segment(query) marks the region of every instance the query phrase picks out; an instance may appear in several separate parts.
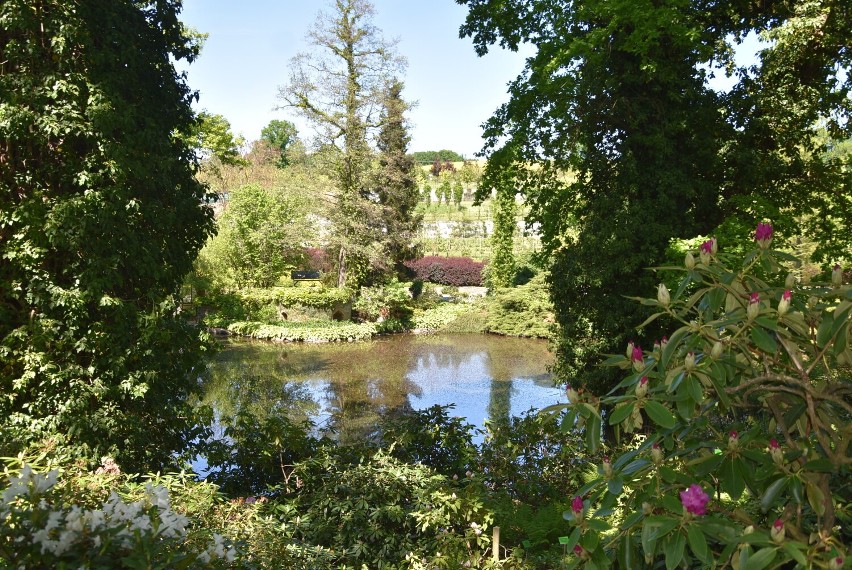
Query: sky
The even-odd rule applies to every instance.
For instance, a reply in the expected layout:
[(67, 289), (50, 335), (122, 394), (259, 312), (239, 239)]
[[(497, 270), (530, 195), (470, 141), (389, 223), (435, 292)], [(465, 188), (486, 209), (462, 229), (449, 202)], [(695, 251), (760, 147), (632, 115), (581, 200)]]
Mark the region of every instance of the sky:
[[(508, 100), (507, 84), (522, 71), (526, 53), (513, 53), (496, 47), (483, 57), (477, 57), (470, 38), (460, 39), (457, 34), (468, 10), (451, 0), (372, 0), (376, 10), (374, 22), (386, 39), (399, 39), (397, 51), (408, 60), (403, 97), (417, 105), (407, 114), (412, 126), (410, 151), (451, 149), (471, 159), (483, 146), (481, 126), (501, 104)], [(282, 102), (277, 98), (278, 88), (287, 81), (289, 60), (299, 52), (309, 51), (306, 34), (321, 9), (327, 9), (328, 3), (323, 0), (185, 0), (181, 19), (186, 25), (209, 35), (201, 55), (187, 70), (189, 86), (201, 94), (196, 109), (223, 115), (230, 123), (233, 131), (250, 141), (258, 139), (262, 128), (274, 119), (290, 120), (296, 124), (303, 136), (310, 138), (311, 130), (290, 110), (273, 110)]]

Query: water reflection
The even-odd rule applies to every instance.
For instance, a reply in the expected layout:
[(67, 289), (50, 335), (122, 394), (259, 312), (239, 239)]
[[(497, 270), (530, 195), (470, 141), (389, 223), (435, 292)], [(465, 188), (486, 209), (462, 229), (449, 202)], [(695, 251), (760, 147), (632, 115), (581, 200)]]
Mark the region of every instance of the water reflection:
[(230, 341), (211, 364), (205, 399), (226, 417), (242, 409), (262, 418), (269, 414), (283, 415), (296, 420), (310, 417), (345, 443), (368, 438), (380, 413), (393, 410), (423, 409), (436, 404), (456, 404), (455, 413), (480, 427), (486, 419), (504, 418), (564, 400), (563, 391), (553, 387), (547, 369), (552, 359), (544, 341), (481, 335), (396, 335), (364, 343), (332, 344), (282, 344)]

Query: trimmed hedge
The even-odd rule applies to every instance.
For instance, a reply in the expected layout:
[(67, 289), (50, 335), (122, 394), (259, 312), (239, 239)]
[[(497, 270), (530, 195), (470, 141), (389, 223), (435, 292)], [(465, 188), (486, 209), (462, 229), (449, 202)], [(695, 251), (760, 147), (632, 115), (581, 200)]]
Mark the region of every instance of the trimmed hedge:
[(374, 323), (367, 323), (357, 324), (349, 322), (317, 321), (294, 323), (289, 322), (278, 325), (272, 325), (259, 322), (250, 322), (243, 321), (233, 323), (228, 326), (228, 331), (234, 334), (263, 340), (317, 342), (337, 342), (369, 340), (379, 331)]
[(352, 296), (352, 291), (347, 289), (329, 288), (275, 287), (271, 288), (251, 289), (240, 290), (236, 294), (247, 306), (260, 307), (270, 304), (275, 304), (285, 308), (297, 306), (309, 307), (319, 309), (331, 309), (337, 305), (348, 302)]
[(444, 285), (457, 286), (480, 286), (482, 282), (482, 271), (485, 264), (466, 257), (451, 257), (427, 256), (416, 260), (405, 262), (406, 266), (415, 272), (417, 278), (422, 280)]

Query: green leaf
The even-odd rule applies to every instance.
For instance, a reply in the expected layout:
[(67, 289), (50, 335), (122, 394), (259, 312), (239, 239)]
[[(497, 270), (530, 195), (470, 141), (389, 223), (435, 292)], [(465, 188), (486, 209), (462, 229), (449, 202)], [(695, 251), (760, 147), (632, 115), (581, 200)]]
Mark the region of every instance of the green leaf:
[(704, 397), (703, 390), (701, 384), (695, 377), (690, 375), (686, 380), (686, 386), (689, 394), (692, 399), (697, 403), (702, 402)]
[(683, 558), (686, 540), (683, 534), (678, 532), (671, 536), (666, 543), (664, 553), (665, 551), (665, 561), (667, 570), (673, 570), (679, 566)]
[(804, 553), (798, 548), (790, 541), (785, 541), (782, 545), (782, 547), (795, 561), (806, 568), (808, 561)]
[(817, 343), (820, 348), (823, 348), (830, 339), (834, 321), (833, 313), (824, 313), (823, 317), (817, 332), (816, 339)]
[(609, 425), (615, 425), (620, 423), (631, 415), (636, 404), (636, 401), (630, 401), (620, 405), (614, 409), (608, 421)]
[(750, 332), (750, 336), (755, 345), (763, 351), (770, 354), (774, 354), (777, 349), (777, 343), (774, 338), (761, 327), (759, 326), (754, 326)]
[(738, 500), (745, 488), (745, 484), (740, 474), (739, 470), (735, 467), (734, 460), (727, 456), (723, 461), (721, 468), (720, 476), (722, 484), (722, 489), (728, 493), (734, 500)]
[(599, 448), (601, 440), (601, 418), (596, 415), (592, 415), (588, 420), (586, 427), (586, 445), (590, 453), (595, 453)]
[(611, 527), (610, 525), (601, 519), (589, 518), (586, 522), (589, 528), (598, 532), (607, 532)]
[(645, 403), (645, 410), (652, 421), (665, 429), (671, 429), (675, 427), (676, 423), (675, 419), (671, 412), (662, 404), (654, 400), (650, 400)]
[(611, 480), (607, 483), (609, 493), (616, 495), (621, 495), (623, 488), (623, 479), (619, 477)]
[(697, 524), (692, 524), (687, 527), (687, 537), (690, 548), (697, 558), (703, 562), (709, 563), (709, 552), (707, 543), (704, 534)]
[(762, 570), (768, 566), (775, 558), (777, 549), (776, 547), (766, 547), (751, 555), (741, 570)]
[(626, 534), (622, 539), (619, 545), (618, 552), (618, 562), (620, 567), (625, 569), (638, 567), (637, 561), (638, 562), (635, 551), (632, 544), (632, 538), (630, 534)]
[(768, 512), (778, 494), (786, 488), (790, 481), (785, 477), (781, 477), (768, 486), (766, 490), (761, 497), (760, 500), (761, 511), (764, 513)]

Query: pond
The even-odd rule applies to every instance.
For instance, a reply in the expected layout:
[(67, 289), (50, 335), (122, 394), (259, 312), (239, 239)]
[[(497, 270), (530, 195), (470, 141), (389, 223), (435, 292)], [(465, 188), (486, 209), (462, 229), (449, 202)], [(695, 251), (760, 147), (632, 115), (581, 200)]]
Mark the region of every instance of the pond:
[(242, 409), (260, 417), (273, 413), (283, 414), (295, 419), (309, 417), (322, 429), (332, 430), (341, 442), (356, 441), (369, 433), (381, 412), (392, 410), (421, 410), (437, 404), (455, 404), (451, 415), (460, 416), (479, 428), (487, 421), (521, 414), (531, 409), (566, 401), (564, 390), (554, 387), (548, 369), (553, 359), (545, 341), (476, 334), (444, 335), (421, 335), (403, 334), (384, 337), (365, 343), (299, 344), (240, 341), (228, 341), (210, 365), (210, 375), (206, 387), (206, 401), (225, 416)]

